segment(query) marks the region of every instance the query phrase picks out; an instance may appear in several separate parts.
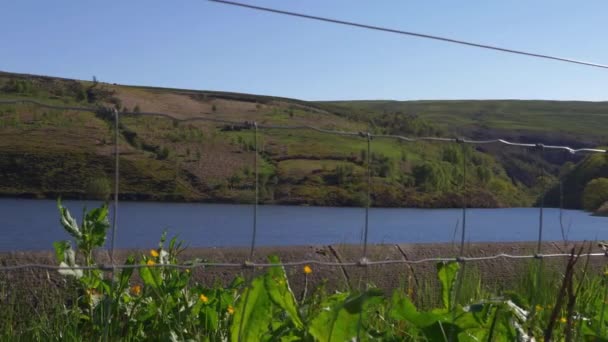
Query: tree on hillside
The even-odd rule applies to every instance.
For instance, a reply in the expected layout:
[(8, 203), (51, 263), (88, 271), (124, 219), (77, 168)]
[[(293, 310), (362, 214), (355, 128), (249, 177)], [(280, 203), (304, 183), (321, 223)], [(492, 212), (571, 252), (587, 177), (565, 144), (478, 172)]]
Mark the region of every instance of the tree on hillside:
[(608, 201), (608, 178), (596, 178), (587, 183), (583, 191), (582, 204), (585, 210), (593, 211), (599, 208), (604, 202)]
[(87, 198), (92, 199), (103, 200), (107, 200), (111, 193), (111, 184), (105, 176), (103, 177), (98, 177), (90, 179), (87, 184), (85, 189)]
[(338, 185), (342, 185), (346, 184), (350, 182), (352, 177), (354, 174), (354, 166), (351, 164), (339, 164), (341, 165), (337, 165), (334, 172), (335, 176), (336, 182)]
[(451, 185), (452, 179), (449, 172), (441, 163), (431, 162), (425, 162), (424, 164), (418, 165), (413, 168), (412, 172), (416, 185), (424, 191), (443, 191), (448, 190)]
[(238, 172), (233, 174), (228, 178), (228, 181), (230, 185), (231, 188), (235, 188), (237, 186), (241, 183), (242, 179), (241, 175)]

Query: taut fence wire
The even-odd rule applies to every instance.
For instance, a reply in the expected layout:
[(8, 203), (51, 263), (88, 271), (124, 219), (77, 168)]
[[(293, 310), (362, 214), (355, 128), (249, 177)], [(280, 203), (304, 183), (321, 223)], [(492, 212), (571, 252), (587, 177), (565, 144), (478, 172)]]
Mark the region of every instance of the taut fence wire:
[[(410, 260), (397, 259), (372, 261), (372, 260), (352, 262), (327, 262), (313, 259), (290, 262), (272, 263), (259, 263), (247, 261), (243, 263), (230, 263), (204, 262), (188, 264), (156, 264), (152, 265), (142, 264), (128, 264), (83, 266), (65, 267), (53, 265), (35, 263), (4, 266), (0, 267), (0, 271), (10, 271), (22, 269), (65, 270), (72, 270), (76, 269), (85, 270), (101, 270), (110, 271), (114, 268), (119, 269), (163, 268), (186, 269), (190, 269), (210, 267), (227, 268), (267, 268), (279, 266), (282, 267), (294, 267), (308, 265), (314, 265), (336, 267), (373, 266), (407, 264), (418, 264), (444, 262), (473, 262), (486, 261), (500, 259), (531, 259), (566, 258), (573, 257), (570, 253), (539, 254), (529, 255), (516, 255), (501, 253), (496, 255), (475, 257), (439, 257)], [(581, 258), (592, 257), (606, 257), (607, 253), (585, 253), (577, 257)]]

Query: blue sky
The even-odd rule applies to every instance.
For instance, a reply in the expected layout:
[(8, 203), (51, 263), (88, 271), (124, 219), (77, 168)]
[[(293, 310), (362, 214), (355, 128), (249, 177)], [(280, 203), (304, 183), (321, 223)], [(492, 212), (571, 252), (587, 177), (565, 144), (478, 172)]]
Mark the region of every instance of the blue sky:
[[(39, 1), (19, 0), (0, 3), (0, 70), (83, 79), (91, 79), (94, 74), (101, 82), (229, 91), (292, 97), (309, 100), (374, 99), (414, 100), (419, 99), (478, 99), (503, 98), (608, 101), (608, 70), (592, 68), (453, 45), (445, 43), (282, 16), (222, 5), (205, 1)], [(432, 34), (600, 63), (608, 64), (608, 23), (608, 1), (533, 1), (523, 0), (501, 1), (413, 1), (241, 0), (247, 3), (417, 32)]]

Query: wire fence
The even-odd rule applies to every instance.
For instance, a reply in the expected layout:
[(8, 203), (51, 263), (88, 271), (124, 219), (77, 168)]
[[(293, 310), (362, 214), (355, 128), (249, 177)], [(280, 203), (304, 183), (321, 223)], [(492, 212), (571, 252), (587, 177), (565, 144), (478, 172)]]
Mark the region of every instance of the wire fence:
[[(315, 264), (329, 266), (358, 266), (363, 267), (375, 265), (406, 264), (416, 264), (454, 261), (463, 263), (504, 258), (509, 259), (536, 259), (569, 257), (571, 254), (541, 254), (541, 245), (543, 238), (543, 214), (544, 206), (543, 195), (540, 196), (537, 245), (535, 253), (526, 255), (500, 254), (478, 257), (467, 257), (464, 250), (467, 237), (467, 199), (465, 194), (467, 185), (467, 155), (464, 144), (474, 145), (497, 144), (504, 146), (535, 149), (543, 156), (545, 150), (557, 150), (566, 151), (572, 154), (585, 153), (606, 153), (605, 149), (589, 148), (574, 148), (567, 146), (550, 145), (542, 143), (526, 143), (510, 141), (505, 139), (477, 140), (462, 138), (440, 137), (410, 137), (398, 135), (374, 134), (370, 132), (332, 130), (311, 126), (267, 125), (249, 121), (234, 121), (200, 116), (183, 119), (177, 118), (167, 113), (145, 112), (119, 112), (115, 109), (52, 105), (28, 99), (17, 99), (13, 100), (0, 100), (1, 105), (31, 104), (39, 107), (58, 110), (97, 113), (101, 112), (112, 113), (114, 118), (114, 154), (115, 160), (112, 229), (109, 250), (111, 265), (84, 266), (66, 267), (70, 269), (93, 269), (110, 270), (126, 268), (159, 267), (193, 268), (202, 267), (226, 267), (249, 268), (277, 266), (273, 264), (252, 262), (256, 247), (259, 195), (259, 184), (258, 141), (259, 129), (282, 130), (311, 130), (316, 132), (365, 139), (367, 151), (366, 175), (367, 179), (365, 209), (362, 237), (363, 249), (360, 258), (357, 262), (325, 262), (317, 260), (305, 260), (283, 263), (282, 266), (295, 266), (309, 264)], [(249, 259), (238, 263), (221, 263), (209, 262), (179, 265), (134, 265), (116, 264), (114, 256), (118, 226), (120, 160), (119, 139), (119, 116), (157, 116), (180, 122), (201, 121), (224, 124), (251, 130), (254, 138), (254, 169), (255, 181), (254, 188), (255, 194), (252, 215), (252, 226)], [(462, 201), (460, 245), (458, 255), (454, 257), (425, 258), (416, 260), (368, 260), (369, 212), (371, 204), (371, 180), (370, 157), (374, 140), (383, 138), (409, 142), (425, 141), (445, 143), (455, 143), (463, 146), (462, 176)], [(33, 263), (17, 265), (0, 266), (0, 271), (8, 271), (29, 268), (61, 270), (59, 266)], [(604, 253), (589, 253), (580, 255), (586, 257), (604, 256)], [(541, 166), (539, 172), (541, 179), (545, 173)], [(540, 191), (545, 192), (544, 186)]]

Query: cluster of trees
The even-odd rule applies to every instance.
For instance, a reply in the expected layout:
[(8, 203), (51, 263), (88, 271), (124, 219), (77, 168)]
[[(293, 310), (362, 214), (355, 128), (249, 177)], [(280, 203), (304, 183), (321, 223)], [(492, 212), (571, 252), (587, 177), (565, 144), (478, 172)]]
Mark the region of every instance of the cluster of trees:
[(32, 94), (35, 92), (35, 88), (31, 80), (23, 79), (14, 79), (10, 78), (3, 88), (3, 91), (10, 93), (27, 94)]
[(600, 208), (603, 204), (608, 202), (608, 178), (597, 178), (588, 182), (584, 189), (582, 199), (582, 205), (585, 210), (594, 211)]
[(408, 135), (417, 136), (436, 136), (444, 133), (442, 129), (415, 114), (407, 114), (400, 112), (395, 112), (393, 113), (386, 113), (375, 116), (371, 119), (371, 124), (376, 127), (381, 127), (384, 132), (388, 134)]

